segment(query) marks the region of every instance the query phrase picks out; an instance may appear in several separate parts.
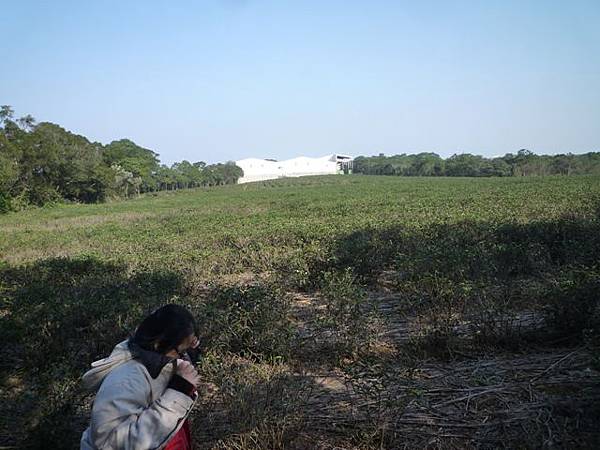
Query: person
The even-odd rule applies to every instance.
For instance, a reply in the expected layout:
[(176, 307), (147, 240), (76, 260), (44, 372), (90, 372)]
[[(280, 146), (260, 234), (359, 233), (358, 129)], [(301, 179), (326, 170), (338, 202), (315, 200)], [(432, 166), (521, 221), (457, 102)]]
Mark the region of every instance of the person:
[(173, 304), (168, 304), (156, 310), (142, 321), (132, 337), (117, 344), (108, 357), (92, 363), (92, 368), (82, 376), (82, 384), (91, 391), (97, 391), (91, 413), (90, 426), (83, 432), (80, 444), (80, 450), (114, 449), (137, 450), (146, 449), (187, 450), (192, 448), (190, 430), (187, 418), (196, 400), (199, 375), (195, 368), (199, 343), (194, 317), (186, 308)]

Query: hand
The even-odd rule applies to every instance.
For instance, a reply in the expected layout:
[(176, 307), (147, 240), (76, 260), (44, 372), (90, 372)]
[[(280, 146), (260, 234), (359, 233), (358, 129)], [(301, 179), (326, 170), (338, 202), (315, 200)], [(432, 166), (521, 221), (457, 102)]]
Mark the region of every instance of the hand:
[(195, 347), (197, 348), (190, 348), (186, 353), (187, 358), (185, 359), (189, 358), (190, 362), (194, 365), (197, 363), (201, 356), (199, 347)]
[(195, 387), (199, 387), (198, 386), (200, 382), (200, 377), (194, 366), (188, 361), (181, 359), (177, 359), (176, 374), (183, 378)]

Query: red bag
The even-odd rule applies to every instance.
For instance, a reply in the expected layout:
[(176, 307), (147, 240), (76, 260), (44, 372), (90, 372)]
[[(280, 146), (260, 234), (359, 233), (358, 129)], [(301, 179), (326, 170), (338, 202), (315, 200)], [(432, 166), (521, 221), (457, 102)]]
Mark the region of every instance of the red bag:
[(189, 421), (186, 419), (183, 425), (179, 430), (167, 444), (164, 450), (192, 450), (191, 432), (190, 431)]

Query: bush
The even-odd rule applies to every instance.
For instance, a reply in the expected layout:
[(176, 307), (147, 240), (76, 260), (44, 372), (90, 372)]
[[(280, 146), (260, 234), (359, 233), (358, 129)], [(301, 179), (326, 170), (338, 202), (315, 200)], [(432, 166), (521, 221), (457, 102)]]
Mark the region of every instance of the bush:
[(342, 271), (331, 271), (324, 273), (320, 293), (320, 297), (324, 304), (324, 308), (317, 313), (316, 332), (323, 340), (331, 342), (337, 349), (340, 354), (355, 353), (359, 351), (368, 349), (376, 339), (379, 331), (379, 318), (375, 309), (369, 302), (365, 290), (357, 283), (357, 279), (350, 268)]
[(401, 228), (392, 227), (384, 229), (370, 229), (357, 231), (339, 239), (333, 247), (334, 261), (332, 268), (339, 270), (351, 269), (360, 282), (372, 283), (383, 270), (393, 263), (395, 255), (404, 243), (405, 234)]
[(577, 337), (585, 335), (600, 335), (600, 270), (596, 268), (586, 268), (584, 269), (575, 269), (564, 274), (554, 282), (546, 297), (544, 309), (549, 324), (562, 335)]
[(6, 194), (0, 191), (0, 213), (5, 213), (12, 210), (13, 208), (12, 203), (10, 197)]
[(196, 312), (203, 337), (203, 346), (208, 351), (228, 352), (248, 356), (255, 356), (260, 358), (279, 357), (289, 357), (294, 332), (290, 316), (290, 301), (280, 290), (265, 284), (243, 286), (216, 286), (211, 289), (206, 298), (198, 303)]
[(413, 304), (416, 311), (416, 334), (411, 344), (411, 351), (443, 357), (451, 354), (454, 349), (461, 346), (458, 341), (461, 336), (461, 331), (465, 324), (465, 313), (467, 301), (469, 294), (469, 285), (462, 283), (458, 283), (453, 280), (435, 273), (422, 277), (418, 283), (407, 283), (404, 289), (403, 296)]

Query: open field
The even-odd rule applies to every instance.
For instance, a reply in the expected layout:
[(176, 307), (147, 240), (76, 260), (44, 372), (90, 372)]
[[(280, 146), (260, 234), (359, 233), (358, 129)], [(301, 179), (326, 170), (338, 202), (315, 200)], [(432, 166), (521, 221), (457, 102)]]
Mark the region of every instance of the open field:
[(168, 301), (189, 305), (202, 325), (205, 355), (200, 366), (205, 385), (191, 425), (199, 448), (265, 449), (270, 448), (599, 448), (600, 439), (600, 177), (418, 178), (360, 176), (327, 176), (162, 193), (121, 202), (91, 205), (59, 205), (0, 216), (0, 338), (3, 343), (0, 367), (0, 447), (74, 448), (87, 421), (91, 397), (79, 389), (77, 379), (94, 359), (105, 356), (153, 308)]

